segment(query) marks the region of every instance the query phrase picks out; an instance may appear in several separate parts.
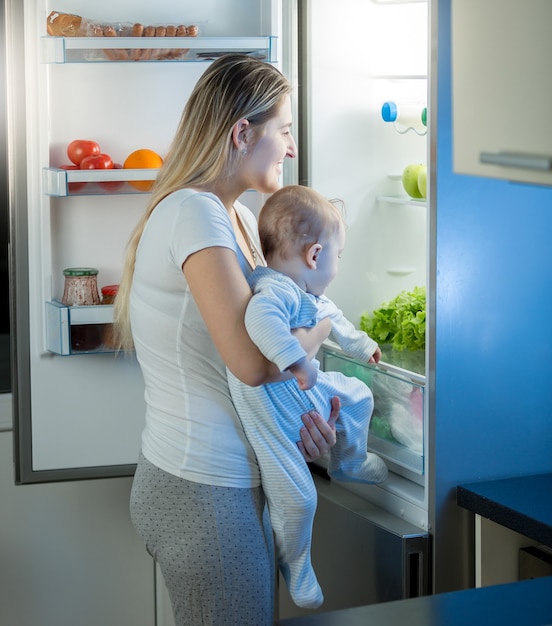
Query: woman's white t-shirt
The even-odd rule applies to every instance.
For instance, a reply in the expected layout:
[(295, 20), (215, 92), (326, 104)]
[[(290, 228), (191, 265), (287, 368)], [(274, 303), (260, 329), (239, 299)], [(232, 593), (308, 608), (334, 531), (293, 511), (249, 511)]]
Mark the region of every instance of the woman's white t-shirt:
[[(146, 422), (142, 437), (142, 452), (148, 460), (165, 471), (194, 482), (229, 487), (251, 487), (260, 485), (260, 474), (254, 453), (246, 438), (231, 399), (224, 364), (211, 339), (184, 277), (182, 266), (187, 257), (204, 248), (216, 246), (234, 249), (245, 277), (252, 271), (237, 243), (227, 210), (215, 195), (184, 189), (167, 196), (154, 210), (147, 223), (138, 248), (130, 302), (130, 316), (137, 357), (145, 380)], [(244, 206), (236, 202), (236, 208), (249, 233), (259, 247), (255, 216)]]

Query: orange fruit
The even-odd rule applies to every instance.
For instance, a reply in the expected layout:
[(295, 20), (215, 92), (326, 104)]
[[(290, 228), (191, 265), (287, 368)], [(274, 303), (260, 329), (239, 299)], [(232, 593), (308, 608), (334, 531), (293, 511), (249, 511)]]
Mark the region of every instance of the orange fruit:
[[(162, 157), (154, 151), (149, 149), (138, 149), (131, 153), (126, 159), (123, 165), (123, 168), (128, 169), (147, 169), (151, 168), (156, 169), (161, 167), (163, 163)], [(140, 191), (148, 191), (152, 188), (154, 181), (149, 180), (145, 181), (138, 181), (132, 180), (128, 183)]]

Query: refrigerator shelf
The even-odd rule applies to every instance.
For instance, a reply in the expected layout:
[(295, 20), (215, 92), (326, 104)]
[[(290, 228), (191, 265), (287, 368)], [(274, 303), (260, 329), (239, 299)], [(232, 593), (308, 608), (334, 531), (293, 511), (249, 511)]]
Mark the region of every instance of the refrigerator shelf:
[(385, 270), (389, 275), (396, 276), (406, 276), (412, 274), (416, 271), (416, 267), (412, 266), (399, 266), (395, 267), (389, 267)]
[(425, 3), (428, 1), (426, 0), (371, 0), (372, 4), (382, 5), (405, 4), (421, 3)]
[[(46, 347), (47, 351), (63, 356), (81, 354), (117, 352), (118, 350), (109, 344), (109, 337), (110, 327), (113, 321), (113, 305), (73, 306), (67, 306), (56, 300), (46, 302)], [(89, 345), (82, 344), (78, 347), (75, 335), (77, 331), (90, 333), (96, 341)]]
[[(159, 170), (155, 168), (141, 169), (123, 169), (125, 168), (106, 170), (67, 170), (53, 167), (43, 168), (43, 185), (45, 195), (59, 197), (63, 197), (75, 195), (107, 195), (113, 193), (149, 193), (137, 189), (129, 184), (124, 184), (130, 181), (153, 181), (157, 176)], [(123, 182), (123, 186), (114, 188), (112, 192), (104, 186), (98, 185), (98, 183), (114, 183)]]
[(428, 78), (427, 74), (412, 74), (394, 73), (389, 74), (376, 74), (372, 77), (376, 80), (389, 80), (396, 81), (427, 80)]
[(384, 203), (405, 205), (414, 206), (420, 206), (424, 207), (427, 206), (427, 199), (417, 199), (410, 197), (406, 195), (378, 195), (377, 200)]
[[(42, 59), (44, 63), (54, 64), (100, 62), (137, 62), (173, 61), (185, 62), (211, 61), (224, 54), (231, 52), (239, 52), (251, 55), (274, 64), (277, 60), (277, 38), (273, 36), (259, 37), (62, 37), (43, 36), (42, 41)], [(147, 60), (143, 54), (137, 55), (133, 51), (147, 51), (153, 51)], [(110, 54), (110, 51), (119, 51), (123, 54)]]

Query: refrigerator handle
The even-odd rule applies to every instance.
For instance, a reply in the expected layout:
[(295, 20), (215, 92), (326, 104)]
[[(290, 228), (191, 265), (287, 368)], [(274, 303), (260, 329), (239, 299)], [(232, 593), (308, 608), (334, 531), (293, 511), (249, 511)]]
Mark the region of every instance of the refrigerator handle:
[(426, 555), (424, 551), (418, 550), (406, 552), (406, 566), (404, 569), (405, 579), (404, 598), (414, 598), (423, 596), (428, 594), (428, 584), (425, 559)]

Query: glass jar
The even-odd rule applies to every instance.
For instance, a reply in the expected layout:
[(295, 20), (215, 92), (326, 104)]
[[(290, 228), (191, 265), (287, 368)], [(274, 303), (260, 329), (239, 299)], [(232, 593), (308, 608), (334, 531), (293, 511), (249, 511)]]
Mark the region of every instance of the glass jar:
[(101, 305), (109, 304), (113, 304), (116, 296), (118, 292), (119, 287), (118, 283), (114, 285), (108, 285), (101, 288)]
[[(100, 305), (100, 299), (97, 284), (98, 269), (93, 268), (65, 268), (63, 272), (65, 279), (64, 291), (62, 299), (62, 303), (67, 306), (79, 306)], [(71, 350), (79, 352), (96, 350), (102, 343), (101, 325), (97, 324), (70, 325), (71, 341)]]
[(73, 306), (96, 305), (100, 304), (97, 281), (98, 270), (94, 268), (65, 268), (63, 272), (65, 279), (64, 291), (62, 299), (62, 303), (67, 306)]
[[(105, 347), (113, 349), (119, 348), (119, 344), (116, 339), (114, 333), (114, 328), (112, 322), (104, 325), (103, 332), (103, 343)], [(101, 288), (101, 292), (102, 296), (101, 301), (101, 305), (113, 305), (120, 285), (106, 285)]]

